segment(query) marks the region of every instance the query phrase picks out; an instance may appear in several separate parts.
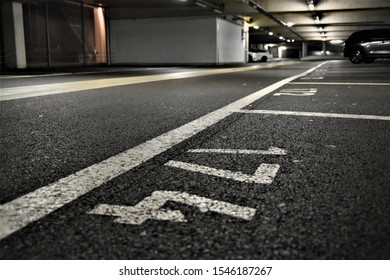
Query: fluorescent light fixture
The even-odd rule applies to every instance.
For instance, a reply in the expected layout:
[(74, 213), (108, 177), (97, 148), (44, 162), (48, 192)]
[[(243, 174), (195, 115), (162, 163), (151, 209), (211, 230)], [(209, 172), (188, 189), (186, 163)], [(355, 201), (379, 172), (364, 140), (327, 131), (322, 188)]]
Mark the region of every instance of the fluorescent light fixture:
[(223, 12), (221, 10), (217, 9), (213, 9), (214, 12), (217, 13), (221, 14)]
[(330, 43), (332, 44), (336, 44), (334, 45), (338, 44), (341, 44), (345, 41), (341, 40), (331, 40)]

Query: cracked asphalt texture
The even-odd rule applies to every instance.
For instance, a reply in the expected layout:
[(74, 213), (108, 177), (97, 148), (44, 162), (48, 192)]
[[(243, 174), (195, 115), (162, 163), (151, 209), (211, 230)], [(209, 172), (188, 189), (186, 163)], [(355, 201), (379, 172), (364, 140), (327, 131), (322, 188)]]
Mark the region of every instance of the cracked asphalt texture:
[[(235, 113), (204, 131), (107, 183), (0, 241), (0, 259), (390, 259), (390, 121)], [(0, 203), (5, 203), (180, 126), (287, 77), (301, 73), (319, 64), (319, 62), (302, 62), (295, 65), (230, 74), (158, 82), (0, 102), (1, 132)], [(250, 105), (245, 109), (295, 111), (390, 116), (390, 86), (375, 86), (299, 84), (287, 84), (282, 89), (317, 88), (316, 96), (273, 96), (273, 92)], [(250, 222), (211, 212), (203, 213), (197, 208), (169, 201), (163, 208), (182, 211), (188, 223), (149, 220), (141, 225), (128, 225), (113, 222), (116, 217), (87, 214), (98, 204), (135, 205), (156, 190), (177, 191), (256, 209), (256, 215)], [(293, 82), (389, 83), (390, 61), (379, 61), (373, 64), (354, 65), (347, 61), (330, 61), (305, 79), (298, 79)], [(263, 163), (280, 164), (280, 169), (271, 185), (250, 184), (164, 166), (169, 159), (251, 174)], [(187, 153), (188, 149), (202, 148), (265, 150), (273, 146), (288, 150), (287, 155), (220, 155), (201, 153)], [(67, 81), (75, 79), (73, 74), (64, 76), (8, 79), (1, 79), (1, 87)], [(118, 71), (120, 76), (133, 73)], [(324, 77), (320, 81), (309, 77)]]

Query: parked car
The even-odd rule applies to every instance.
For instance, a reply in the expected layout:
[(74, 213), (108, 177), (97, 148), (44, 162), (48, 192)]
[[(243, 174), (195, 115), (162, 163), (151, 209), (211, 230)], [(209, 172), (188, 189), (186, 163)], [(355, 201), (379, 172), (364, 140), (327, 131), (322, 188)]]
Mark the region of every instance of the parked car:
[(363, 62), (368, 63), (372, 63), (377, 58), (390, 58), (390, 29), (376, 29), (372, 30), (367, 30), (359, 31), (354, 33), (345, 41), (344, 52), (344, 57), (348, 57), (352, 63), (357, 64)]
[(250, 62), (254, 62), (258, 61), (265, 62), (268, 60), (273, 58), (272, 54), (265, 50), (254, 50), (248, 52), (248, 59)]

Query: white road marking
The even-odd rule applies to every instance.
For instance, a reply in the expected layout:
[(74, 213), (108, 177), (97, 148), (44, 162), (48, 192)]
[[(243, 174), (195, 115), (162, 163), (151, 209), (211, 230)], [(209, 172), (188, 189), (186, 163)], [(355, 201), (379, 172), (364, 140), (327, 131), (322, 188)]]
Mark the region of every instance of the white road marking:
[(273, 68), (278, 66), (296, 64), (293, 62), (287, 62), (283, 63), (274, 63), (262, 66), (261, 65), (241, 67), (205, 70), (194, 72), (195, 71), (162, 74), (133, 77), (119, 78), (112, 78), (84, 81), (78, 81), (62, 83), (58, 83), (6, 88), (0, 88), (0, 101), (42, 96), (74, 92), (112, 87), (129, 85), (143, 83), (163, 81), (167, 80), (200, 77), (211, 75), (234, 73), (253, 70)]
[(136, 205), (134, 206), (125, 206), (101, 204), (89, 212), (89, 214), (115, 216), (119, 217), (113, 221), (116, 222), (126, 224), (139, 225), (143, 224), (146, 220), (158, 220), (178, 222), (188, 222), (180, 211), (176, 210), (161, 209), (167, 201), (171, 201), (196, 207), (202, 212), (207, 212), (209, 211), (246, 220), (251, 220), (254, 216), (256, 212), (255, 208), (244, 207), (220, 201), (210, 199), (193, 195), (187, 193), (171, 191), (154, 191), (151, 196), (147, 197)]
[(202, 131), (234, 113), (234, 111), (245, 107), (275, 90), (297, 79), (314, 71), (326, 63), (325, 61), (315, 67), (295, 76), (289, 77), (243, 98), (215, 111), (137, 146), (105, 160), (77, 172), (7, 203), (0, 205), (0, 240), (33, 222), (38, 220), (69, 203), (81, 196), (100, 186), (114, 178), (138, 166), (154, 157)]
[(255, 150), (235, 149), (191, 149), (186, 152), (195, 153), (208, 153), (227, 154), (245, 154), (266, 155), (286, 155), (287, 151), (286, 150), (275, 147), (271, 147), (267, 150)]
[(358, 83), (340, 82), (292, 82), (289, 84), (304, 85), (340, 85), (357, 86), (390, 86), (390, 83)]
[(303, 77), (299, 79), (303, 80), (321, 80), (325, 78), (323, 77)]
[(379, 120), (390, 121), (390, 116), (384, 116), (368, 115), (346, 114), (327, 113), (309, 112), (286, 111), (264, 110), (235, 110), (234, 112), (238, 113), (255, 114), (264, 114), (279, 115), (302, 116), (316, 117), (337, 118), (356, 119), (369, 120)]
[(171, 160), (164, 165), (167, 166), (208, 175), (224, 178), (247, 183), (268, 184), (272, 183), (280, 167), (278, 164), (269, 164), (263, 163), (259, 166), (254, 175), (243, 174), (242, 172), (235, 172), (227, 170), (213, 168), (211, 167), (194, 164), (177, 161)]
[(308, 89), (283, 89), (281, 90), (277, 93), (273, 94), (273, 96), (301, 96), (313, 96), (316, 94), (317, 90), (316, 88), (310, 88)]

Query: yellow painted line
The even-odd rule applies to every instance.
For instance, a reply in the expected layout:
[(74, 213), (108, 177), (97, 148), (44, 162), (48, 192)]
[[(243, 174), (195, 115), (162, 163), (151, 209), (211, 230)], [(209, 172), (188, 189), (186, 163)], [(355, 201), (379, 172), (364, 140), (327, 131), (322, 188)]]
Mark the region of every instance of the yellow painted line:
[(211, 75), (225, 74), (271, 68), (301, 63), (299, 62), (279, 62), (277, 63), (270, 63), (266, 65), (260, 65), (241, 67), (217, 69), (203, 70), (192, 72), (184, 72), (163, 74), (121, 78), (115, 78), (92, 80), (86, 81), (70, 82), (47, 84), (28, 86), (5, 88), (0, 88), (0, 101), (10, 100), (33, 97), (66, 93), (105, 88), (152, 82), (164, 81), (168, 80), (201, 77)]

